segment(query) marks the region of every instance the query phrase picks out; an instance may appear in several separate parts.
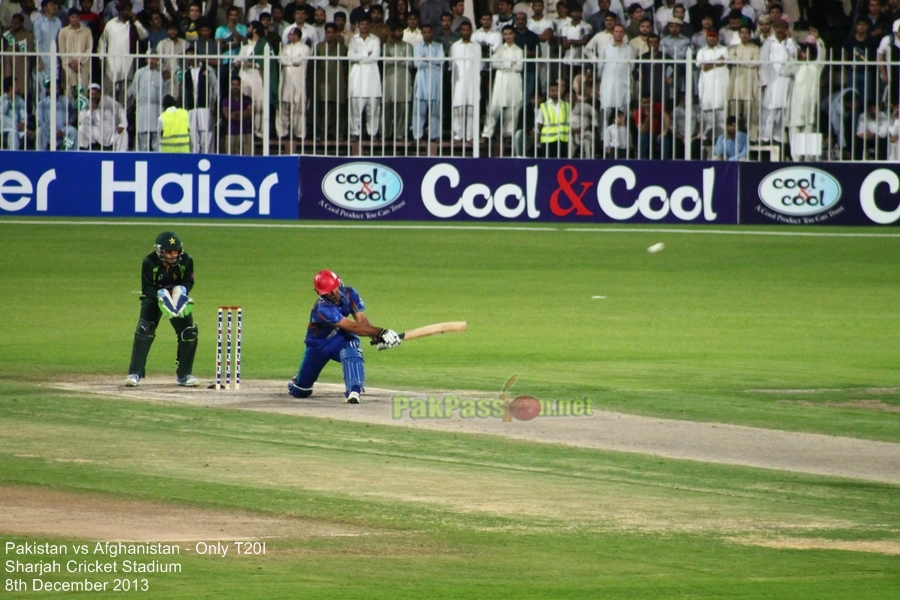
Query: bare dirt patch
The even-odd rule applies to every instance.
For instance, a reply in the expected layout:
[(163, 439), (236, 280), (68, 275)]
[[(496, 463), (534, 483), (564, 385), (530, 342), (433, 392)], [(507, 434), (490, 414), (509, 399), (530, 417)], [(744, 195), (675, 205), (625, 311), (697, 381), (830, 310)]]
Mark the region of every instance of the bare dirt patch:
[(242, 382), (240, 391), (219, 391), (202, 388), (177, 388), (171, 378), (151, 378), (143, 381), (140, 389), (124, 388), (122, 378), (87, 376), (67, 383), (53, 384), (54, 388), (81, 394), (98, 394), (130, 399), (271, 412), (431, 430), (498, 435), (524, 440), (629, 452), (674, 458), (766, 468), (896, 484), (900, 484), (900, 444), (824, 435), (792, 432), (723, 424), (662, 419), (596, 410), (588, 417), (540, 417), (533, 420), (505, 422), (498, 418), (410, 419), (408, 413), (397, 419), (392, 412), (392, 397), (399, 394), (420, 398), (430, 394), (439, 395), (453, 393), (465, 398), (490, 398), (497, 394), (446, 390), (410, 391), (369, 388), (360, 405), (348, 405), (343, 402), (342, 385), (317, 383), (313, 397), (297, 401), (286, 394), (286, 381), (252, 380)]
[(361, 530), (305, 519), (270, 517), (243, 512), (206, 510), (169, 504), (114, 499), (104, 496), (16, 486), (0, 486), (0, 533), (10, 535), (43, 536), (57, 538), (87, 539), (94, 541), (155, 542), (232, 541), (274, 538), (300, 538), (330, 536), (361, 535)]
[(802, 550), (837, 550), (895, 555), (900, 555), (900, 543), (886, 540), (882, 541), (876, 540), (861, 541), (835, 540), (820, 538), (779, 537), (771, 538), (749, 537), (728, 538), (733, 543), (777, 549)]

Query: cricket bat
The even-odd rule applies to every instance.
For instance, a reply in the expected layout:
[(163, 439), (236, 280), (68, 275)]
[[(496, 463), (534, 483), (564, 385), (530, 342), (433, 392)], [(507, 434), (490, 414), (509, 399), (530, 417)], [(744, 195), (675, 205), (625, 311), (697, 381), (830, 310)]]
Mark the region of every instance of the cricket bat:
[[(464, 321), (459, 321), (457, 322), (449, 322), (433, 324), (410, 330), (399, 334), (400, 339), (408, 340), (451, 332), (462, 332), (467, 330), (467, 323)], [(373, 339), (370, 344), (374, 346), (377, 342)]]

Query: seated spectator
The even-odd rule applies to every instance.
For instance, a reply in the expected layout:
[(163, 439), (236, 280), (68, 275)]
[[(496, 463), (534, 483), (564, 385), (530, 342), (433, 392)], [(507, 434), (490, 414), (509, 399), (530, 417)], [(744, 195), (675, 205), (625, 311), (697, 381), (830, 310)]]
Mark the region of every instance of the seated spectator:
[(101, 86), (95, 83), (90, 86), (90, 99), (88, 105), (80, 112), (78, 122), (78, 139), (79, 147), (84, 150), (94, 150), (124, 152), (128, 150), (129, 140), (127, 114), (122, 105), (111, 97), (101, 94)]
[[(639, 3), (634, 3), (629, 6), (627, 11), (628, 15), (628, 23), (625, 30), (626, 36), (628, 36), (629, 40), (633, 40), (642, 34), (640, 32), (640, 25), (644, 18), (644, 13), (643, 9)], [(648, 18), (651, 30), (652, 32), (652, 19)], [(649, 34), (650, 30), (646, 33)]]
[(900, 104), (892, 104), (892, 118), (888, 133), (889, 144), (888, 151), (888, 160), (894, 162), (900, 161)]
[(626, 113), (618, 111), (614, 113), (613, 120), (606, 128), (604, 134), (604, 158), (628, 158), (631, 154), (631, 146), (630, 129), (627, 125), (626, 120)]
[(652, 102), (650, 96), (643, 96), (640, 103), (640, 107), (633, 112), (633, 121), (638, 133), (638, 146), (637, 150), (638, 158), (646, 159), (653, 158), (668, 158), (670, 153), (666, 152), (668, 144), (663, 144), (663, 113), (662, 104), (658, 102)]
[(0, 149), (11, 150), (17, 150), (23, 147), (23, 142), (25, 135), (27, 115), (25, 101), (19, 94), (19, 83), (10, 76), (3, 78), (2, 87), (2, 96), (0, 96)]
[(418, 13), (414, 12), (410, 12), (407, 16), (406, 23), (407, 25), (403, 33), (403, 41), (415, 47), (423, 41), (423, 37)]
[(390, 27), (385, 23), (383, 9), (378, 5), (373, 5), (369, 14), (371, 22), (369, 31), (371, 35), (379, 39), (382, 45), (386, 44), (390, 37)]
[(632, 49), (636, 58), (650, 51), (648, 40), (649, 35), (653, 33), (653, 26), (652, 19), (645, 17), (637, 24), (637, 32), (635, 36), (628, 35), (629, 28), (626, 28), (626, 33), (629, 37), (629, 45)]
[(745, 160), (748, 158), (748, 137), (746, 133), (737, 130), (736, 118), (733, 116), (729, 116), (726, 121), (725, 132), (717, 138), (713, 151), (713, 160), (726, 160), (730, 161)]
[(867, 160), (869, 152), (874, 153), (875, 160), (883, 160), (887, 158), (889, 121), (886, 113), (878, 110), (879, 106), (875, 101), (869, 101), (867, 105), (867, 110), (859, 115), (856, 130), (856, 138), (853, 150), (853, 156), (855, 160)]

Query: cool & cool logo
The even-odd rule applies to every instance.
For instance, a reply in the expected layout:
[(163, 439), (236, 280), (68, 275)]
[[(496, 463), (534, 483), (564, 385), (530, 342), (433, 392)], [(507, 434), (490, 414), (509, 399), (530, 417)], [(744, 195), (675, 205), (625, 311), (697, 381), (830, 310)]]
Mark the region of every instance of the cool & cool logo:
[(332, 170), (322, 180), (322, 191), (325, 197), (334, 204), (345, 209), (359, 211), (367, 211), (384, 208), (399, 198), (403, 188), (403, 181), (396, 172), (380, 164), (360, 162), (343, 165)]
[(765, 205), (779, 213), (794, 216), (810, 216), (824, 212), (836, 204), (841, 198), (841, 187), (839, 182), (830, 174), (822, 170), (808, 167), (788, 167), (776, 171), (766, 176), (761, 182), (758, 189), (759, 198)]

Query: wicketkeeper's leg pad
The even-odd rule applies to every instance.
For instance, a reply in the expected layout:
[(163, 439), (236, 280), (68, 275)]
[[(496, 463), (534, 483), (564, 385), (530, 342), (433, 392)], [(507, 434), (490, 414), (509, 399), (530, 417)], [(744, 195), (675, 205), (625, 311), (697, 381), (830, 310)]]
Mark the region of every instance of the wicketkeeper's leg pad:
[(354, 340), (341, 349), (340, 354), (347, 395), (350, 391), (364, 392), (365, 375), (364, 360), (363, 355), (360, 349), (358, 340)]
[(155, 322), (143, 319), (139, 319), (135, 332), (134, 337), (131, 360), (129, 368), (129, 374), (136, 374), (142, 377), (145, 377), (145, 366), (149, 352), (155, 338), (155, 332), (157, 325)]
[(198, 341), (198, 327), (194, 324), (182, 330), (178, 337), (178, 341), (177, 356), (176, 360), (178, 377), (184, 377), (191, 374)]

